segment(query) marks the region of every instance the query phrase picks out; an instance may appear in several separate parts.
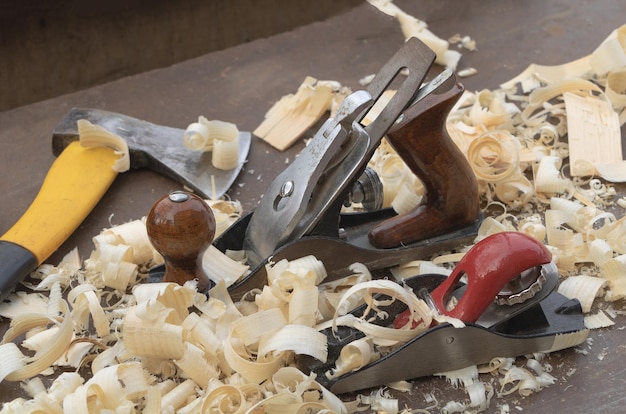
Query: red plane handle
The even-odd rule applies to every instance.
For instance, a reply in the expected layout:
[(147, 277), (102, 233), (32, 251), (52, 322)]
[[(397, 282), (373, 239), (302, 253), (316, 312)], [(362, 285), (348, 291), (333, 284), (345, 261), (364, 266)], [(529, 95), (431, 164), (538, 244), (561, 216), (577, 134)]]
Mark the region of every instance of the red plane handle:
[[(515, 232), (502, 232), (490, 236), (482, 240), (473, 246), (461, 260), (447, 279), (430, 293), (431, 298), (440, 313), (471, 323), (476, 321), (493, 301), (499, 292), (513, 279), (524, 271), (551, 262), (551, 254), (543, 244), (535, 239), (523, 233)], [(455, 306), (451, 310), (446, 310), (446, 304), (460, 279), (467, 274), (467, 287)]]

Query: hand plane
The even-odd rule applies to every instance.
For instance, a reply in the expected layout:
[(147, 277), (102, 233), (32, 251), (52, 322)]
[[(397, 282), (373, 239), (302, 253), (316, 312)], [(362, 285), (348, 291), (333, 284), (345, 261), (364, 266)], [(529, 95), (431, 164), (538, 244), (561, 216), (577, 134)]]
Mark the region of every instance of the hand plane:
[[(229, 289), (234, 300), (239, 300), (247, 291), (265, 286), (267, 278), (265, 266), (268, 262), (313, 255), (324, 263), (330, 280), (347, 275), (349, 265), (356, 262), (364, 263), (370, 270), (382, 269), (472, 243), (481, 220), (476, 179), (466, 159), (447, 134), (445, 124), (448, 113), (463, 92), (463, 87), (455, 81), (452, 71), (446, 70), (427, 83), (423, 83), (435, 59), (435, 53), (416, 38), (412, 38), (387, 62), (374, 78), (367, 89), (354, 92), (346, 98), (334, 117), (325, 122), (299, 156), (273, 180), (256, 209), (244, 216), (212, 243), (220, 250), (244, 250), (252, 271)], [(390, 209), (347, 215), (341, 214), (341, 207), (365, 174), (366, 166), (385, 135), (408, 166), (425, 185), (427, 201), (409, 214), (397, 215)], [(393, 96), (372, 122), (364, 125), (363, 119), (387, 90), (395, 90)]]
[[(385, 268), (471, 243), (481, 220), (476, 179), (466, 159), (447, 134), (445, 124), (448, 112), (463, 92), (463, 87), (455, 82), (452, 71), (445, 71), (428, 83), (422, 84), (436, 55), (418, 39), (411, 38), (383, 67), (366, 90), (357, 91), (347, 97), (334, 118), (328, 119), (294, 162), (275, 178), (266, 191), (258, 207), (233, 225), (213, 243), (220, 250), (245, 250), (252, 271), (247, 277), (229, 289), (235, 301), (252, 288), (261, 288), (266, 282), (265, 266), (268, 262), (313, 255), (323, 262), (331, 280), (347, 275), (349, 264), (360, 261), (372, 270)], [(425, 202), (410, 214), (396, 215), (389, 209), (359, 214), (341, 215), (341, 207), (355, 184), (363, 174), (371, 157), (385, 135), (412, 171), (422, 180), (427, 191)], [(399, 83), (394, 95), (374, 121), (364, 126), (362, 120), (384, 92)]]
[[(558, 281), (558, 272), (549, 252), (543, 244), (524, 234), (516, 232), (503, 232), (488, 237), (474, 245), (462, 259), (448, 277), (437, 274), (421, 274), (405, 280), (406, 285), (427, 303), (433, 312), (456, 318), (464, 323), (464, 327), (455, 327), (449, 323), (435, 323), (412, 339), (384, 353), (381, 358), (355, 371), (334, 378), (330, 373), (344, 346), (365, 335), (354, 327), (340, 326), (334, 332), (330, 327), (323, 330), (328, 340), (328, 361), (324, 363), (307, 356), (298, 355), (296, 364), (304, 373), (316, 373), (316, 380), (336, 394), (378, 386), (394, 381), (411, 379), (486, 363), (497, 357), (513, 357), (540, 352), (551, 352), (575, 346), (585, 341), (589, 332), (585, 328), (580, 303), (575, 299), (571, 300), (554, 291)], [(405, 304), (394, 302), (379, 309), (388, 318), (375, 320), (377, 324), (403, 330), (410, 321)], [(371, 315), (364, 315), (364, 305), (350, 312), (358, 317), (370, 319)]]

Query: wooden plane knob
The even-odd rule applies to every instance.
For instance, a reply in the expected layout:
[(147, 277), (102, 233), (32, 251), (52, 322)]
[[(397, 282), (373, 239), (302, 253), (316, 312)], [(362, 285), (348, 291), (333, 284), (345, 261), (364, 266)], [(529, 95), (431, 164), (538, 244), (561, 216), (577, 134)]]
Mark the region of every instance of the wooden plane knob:
[(155, 249), (162, 255), (165, 261), (165, 274), (163, 278), (163, 282), (174, 282), (182, 285), (187, 281), (196, 279), (198, 283), (198, 291), (204, 291), (209, 285), (209, 280), (202, 267), (202, 256), (213, 240), (216, 228), (215, 217), (209, 206), (199, 197), (193, 194), (179, 191), (162, 197), (153, 205), (148, 215), (146, 224), (148, 236)]

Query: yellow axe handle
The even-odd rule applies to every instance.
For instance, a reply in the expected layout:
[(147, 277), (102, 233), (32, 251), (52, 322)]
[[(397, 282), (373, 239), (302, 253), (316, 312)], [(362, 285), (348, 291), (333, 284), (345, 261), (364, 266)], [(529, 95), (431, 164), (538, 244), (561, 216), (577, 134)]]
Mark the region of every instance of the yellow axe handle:
[(36, 258), (37, 264), (40, 264), (59, 248), (62, 244), (77, 228), (95, 206), (110, 186), (117, 175), (112, 166), (119, 156), (113, 149), (105, 147), (85, 148), (77, 141), (70, 144), (53, 163), (36, 198), (20, 219), (1, 237), (0, 241), (11, 242), (29, 250)]

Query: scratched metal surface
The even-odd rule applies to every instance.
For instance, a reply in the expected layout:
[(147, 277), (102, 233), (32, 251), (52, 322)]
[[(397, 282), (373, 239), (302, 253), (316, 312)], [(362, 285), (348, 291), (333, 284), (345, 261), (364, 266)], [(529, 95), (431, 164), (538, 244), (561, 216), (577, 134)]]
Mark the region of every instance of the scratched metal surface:
[[(235, 122), (243, 130), (252, 130), (260, 123), (266, 110), (282, 95), (293, 92), (306, 75), (335, 80), (354, 89), (359, 89), (358, 79), (377, 71), (401, 44), (402, 36), (395, 20), (378, 12), (365, 3), (353, 10), (324, 22), (312, 24), (287, 33), (220, 51), (166, 68), (141, 74), (82, 91), (0, 113), (0, 235), (11, 226), (32, 201), (54, 157), (50, 149), (51, 131), (67, 110), (74, 106), (92, 107), (118, 112), (159, 124), (183, 128), (199, 115)], [(468, 90), (492, 89), (521, 72), (529, 63), (560, 64), (588, 54), (613, 30), (626, 21), (626, 3), (620, 0), (587, 1), (583, 0), (465, 0), (426, 0), (418, 2), (397, 1), (406, 11), (428, 22), (431, 30), (443, 38), (459, 33), (472, 36), (479, 47), (475, 53), (464, 51), (459, 68), (475, 67), (479, 74), (462, 80)], [(554, 366), (557, 383), (537, 394), (524, 398), (515, 396), (494, 400), (491, 405), (493, 412), (504, 402), (528, 412), (624, 412), (626, 376), (622, 327), (626, 322), (624, 317), (619, 317), (615, 328), (592, 332), (593, 343), (587, 356), (571, 350), (554, 353), (547, 360)], [(102, 228), (146, 215), (153, 202), (167, 192), (181, 188), (175, 182), (150, 171), (132, 171), (121, 175), (79, 229), (48, 261), (55, 263), (76, 245), (83, 257), (88, 256), (93, 246), (91, 240)], [(302, 149), (302, 143), (281, 154), (259, 140), (254, 139), (248, 163), (229, 194), (242, 202), (246, 211), (254, 208), (270, 181)], [(414, 391), (410, 394), (398, 394), (402, 405), (414, 408), (425, 407), (424, 393), (431, 392), (442, 402), (466, 398), (462, 391), (454, 390), (440, 377), (414, 380)], [(17, 384), (0, 383), (0, 401), (8, 401), (21, 393)], [(618, 185), (618, 192), (626, 194), (624, 186)], [(6, 321), (2, 321), (2, 330), (6, 329)]]

